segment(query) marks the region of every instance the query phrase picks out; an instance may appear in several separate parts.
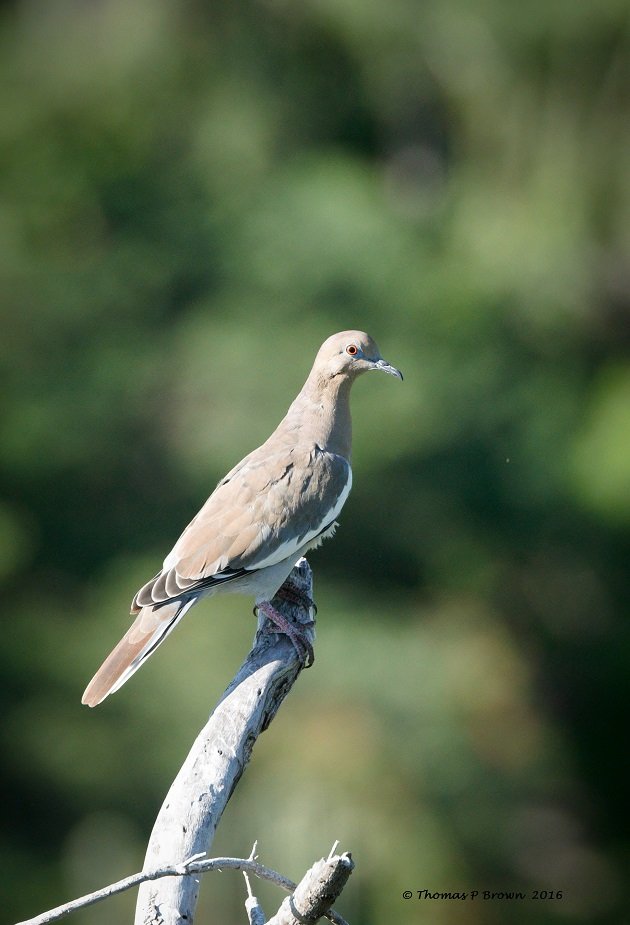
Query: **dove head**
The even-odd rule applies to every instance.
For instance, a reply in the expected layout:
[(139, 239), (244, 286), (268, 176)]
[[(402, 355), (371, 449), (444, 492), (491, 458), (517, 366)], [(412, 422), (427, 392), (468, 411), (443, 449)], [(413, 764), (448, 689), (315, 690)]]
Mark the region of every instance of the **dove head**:
[(350, 392), (353, 381), (362, 373), (374, 370), (380, 370), (398, 378), (403, 378), (399, 370), (385, 361), (373, 339), (365, 332), (350, 330), (331, 335), (320, 347), (309, 375), (301, 391), (293, 403), (280, 427), (281, 432), (290, 444), (307, 439), (308, 443), (350, 459), (352, 430), (350, 407)]
[(390, 374), (402, 380), (403, 376), (399, 370), (383, 359), (375, 342), (367, 333), (354, 330), (349, 330), (332, 335), (322, 345), (317, 355), (313, 369), (324, 379), (332, 379), (336, 377), (341, 377), (352, 380), (361, 373), (373, 370), (379, 370)]

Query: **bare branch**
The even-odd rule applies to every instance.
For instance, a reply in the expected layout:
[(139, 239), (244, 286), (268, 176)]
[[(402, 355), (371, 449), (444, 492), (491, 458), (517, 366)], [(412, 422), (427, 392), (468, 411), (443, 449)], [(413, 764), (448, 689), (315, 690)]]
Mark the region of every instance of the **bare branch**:
[[(232, 869), (246, 871), (262, 879), (270, 881), (291, 894), (296, 888), (296, 884), (278, 872), (261, 864), (252, 858), (244, 859), (224, 857), (200, 860), (195, 856), (187, 861), (174, 865), (167, 865), (151, 871), (143, 871), (132, 875), (119, 881), (27, 920), (16, 925), (49, 925), (81, 909), (97, 903), (126, 891), (145, 882), (154, 881), (167, 877), (182, 877), (218, 870)], [(336, 925), (347, 925), (342, 918), (331, 910), (327, 918)]]
[(277, 914), (269, 920), (268, 925), (312, 925), (328, 913), (332, 904), (341, 893), (354, 867), (354, 863), (349, 852), (317, 861), (305, 875), (292, 894), (283, 901)]
[[(145, 857), (145, 868), (154, 869), (179, 858), (186, 858), (199, 851), (208, 852), (223, 811), (247, 764), (258, 736), (269, 725), (300, 672), (302, 664), (293, 645), (286, 635), (276, 635), (275, 628), (259, 617), (259, 626), (253, 648), (198, 736), (166, 797), (156, 820)], [(146, 882), (140, 887), (134, 925), (149, 925), (158, 919), (162, 925), (179, 925), (193, 922), (200, 884), (199, 878), (192, 877)], [(274, 599), (273, 606), (312, 640), (312, 607), (294, 602), (302, 596), (310, 603), (312, 596), (312, 574), (306, 559), (301, 559), (291, 572), (290, 583), (298, 592), (290, 601), (279, 595)]]
[(245, 902), (245, 906), (248, 917), (249, 925), (265, 925), (265, 916), (261, 906), (257, 897), (253, 894), (247, 872), (243, 871), (243, 875), (246, 883), (247, 891), (247, 898)]
[[(135, 921), (137, 925), (159, 921), (163, 925), (179, 925), (193, 922), (199, 887), (199, 874), (212, 870), (237, 869), (271, 881), (291, 894), (297, 887), (292, 881), (257, 862), (255, 842), (248, 859), (206, 857), (222, 813), (248, 761), (258, 735), (267, 728), (303, 666), (287, 636), (278, 636), (262, 617), (259, 622), (253, 649), (222, 697), (196, 741), (168, 793), (153, 829), (142, 872), (23, 922), (18, 925), (49, 925), (78, 910), (140, 885)], [(318, 862), (301, 882), (286, 908), (284, 903), (272, 921), (279, 925), (308, 917), (309, 923), (324, 914), (336, 925), (348, 924), (329, 908), (345, 883), (353, 866), (349, 855), (331, 858)], [(312, 606), (295, 604), (302, 593), (309, 605), (312, 594), (312, 574), (307, 562), (302, 558), (290, 575), (291, 586), (299, 592), (288, 600), (276, 598), (273, 605), (290, 621), (297, 624), (313, 645)], [(248, 887), (248, 913), (251, 921), (264, 922), (264, 916)]]
[(196, 856), (187, 861), (174, 865), (166, 865), (151, 871), (144, 871), (134, 874), (119, 881), (27, 920), (16, 925), (48, 925), (61, 919), (78, 910), (102, 901), (148, 881), (153, 881), (166, 877), (183, 876), (215, 870), (232, 869), (248, 871), (263, 879), (269, 880), (288, 892), (295, 888), (295, 884), (281, 874), (253, 860), (226, 857), (201, 860)]

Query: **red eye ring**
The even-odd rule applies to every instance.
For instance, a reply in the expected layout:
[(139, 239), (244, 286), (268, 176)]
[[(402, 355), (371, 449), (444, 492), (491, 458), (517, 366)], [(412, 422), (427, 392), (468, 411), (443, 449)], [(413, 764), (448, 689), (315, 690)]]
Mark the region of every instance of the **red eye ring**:
[(346, 353), (351, 356), (353, 356), (357, 355), (358, 351), (358, 347), (354, 344), (349, 344), (346, 348)]

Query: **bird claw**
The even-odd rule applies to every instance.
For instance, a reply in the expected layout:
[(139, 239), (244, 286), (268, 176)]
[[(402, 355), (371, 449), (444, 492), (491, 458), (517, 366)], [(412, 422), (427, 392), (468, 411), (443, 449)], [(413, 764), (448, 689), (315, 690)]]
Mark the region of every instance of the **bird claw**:
[(316, 617), (319, 609), (311, 597), (291, 581), (287, 579), (277, 592), (275, 596), (301, 607), (307, 610), (313, 610)]
[(273, 625), (273, 628), (262, 630), (271, 633), (281, 633), (288, 636), (304, 668), (311, 667), (314, 663), (315, 658), (312, 644), (303, 631), (303, 629), (315, 625), (313, 620), (297, 625), (291, 622), (285, 617), (268, 602), (261, 602), (254, 607), (254, 615), (261, 611)]

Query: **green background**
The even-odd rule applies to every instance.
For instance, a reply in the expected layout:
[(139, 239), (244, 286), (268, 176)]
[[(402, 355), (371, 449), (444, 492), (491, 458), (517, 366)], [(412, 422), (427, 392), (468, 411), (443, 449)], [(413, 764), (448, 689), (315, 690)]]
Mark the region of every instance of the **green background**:
[[(317, 656), (262, 739), (225, 815), (213, 852), (245, 856), (258, 838), (260, 860), (296, 878), (338, 838), (358, 864), (338, 907), (353, 924), (619, 923), (627, 906), (628, 572), (630, 509), (630, 22), (625, 1), (457, 0), (253, 0), (4, 2), (0, 12), (0, 264), (1, 284), (0, 502), (2, 782), (1, 909), (12, 922), (138, 870), (157, 808), (190, 743), (249, 647), (254, 628), (247, 599), (215, 600), (195, 608), (167, 644), (129, 684), (94, 712), (79, 705), (84, 685), (128, 624), (128, 606), (223, 472), (268, 435), (299, 388), (321, 341), (337, 329), (365, 328), (406, 379), (363, 378), (354, 389), (354, 487), (335, 540), (311, 556), (319, 607)], [(199, 921), (244, 922), (242, 877), (228, 872), (206, 877)], [(563, 890), (563, 900), (474, 903), (402, 900), (402, 890)], [(129, 921), (135, 898), (130, 894), (75, 916), (78, 925)], [(282, 896), (260, 886), (268, 915)]]

